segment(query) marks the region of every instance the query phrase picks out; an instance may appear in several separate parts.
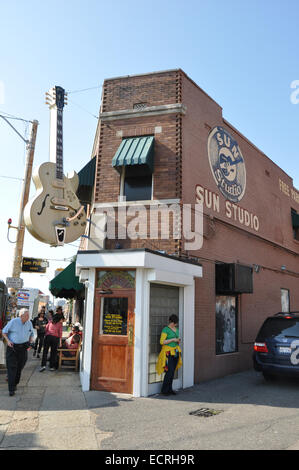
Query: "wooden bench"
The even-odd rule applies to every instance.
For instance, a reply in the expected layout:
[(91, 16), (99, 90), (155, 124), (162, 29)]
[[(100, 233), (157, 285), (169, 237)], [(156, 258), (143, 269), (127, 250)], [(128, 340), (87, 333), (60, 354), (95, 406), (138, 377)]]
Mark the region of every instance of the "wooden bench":
[[(75, 371), (78, 371), (79, 362), (79, 358), (81, 347), (82, 340), (81, 339), (76, 350), (72, 349), (62, 348), (58, 348), (58, 357), (59, 355), (58, 362), (58, 370), (62, 367), (69, 368), (75, 368)], [(62, 352), (74, 352), (75, 354), (69, 357), (64, 356)], [(66, 361), (70, 363), (71, 364), (62, 364), (62, 361)]]

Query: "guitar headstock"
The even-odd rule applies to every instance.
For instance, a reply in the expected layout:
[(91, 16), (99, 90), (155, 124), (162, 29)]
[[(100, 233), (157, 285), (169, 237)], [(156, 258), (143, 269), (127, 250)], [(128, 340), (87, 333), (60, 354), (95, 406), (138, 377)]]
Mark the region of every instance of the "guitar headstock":
[(57, 108), (62, 110), (65, 105), (67, 105), (67, 94), (63, 88), (59, 86), (56, 86), (51, 88), (47, 93), (46, 91), (46, 104), (48, 104), (50, 109), (54, 106), (58, 107)]

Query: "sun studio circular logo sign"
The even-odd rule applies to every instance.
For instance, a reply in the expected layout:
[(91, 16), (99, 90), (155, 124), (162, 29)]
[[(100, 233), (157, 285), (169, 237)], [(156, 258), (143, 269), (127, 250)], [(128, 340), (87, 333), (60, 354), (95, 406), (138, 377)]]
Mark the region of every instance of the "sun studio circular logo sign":
[(229, 200), (236, 203), (240, 201), (244, 195), (246, 187), (246, 170), (243, 156), (237, 142), (224, 128), (217, 126), (210, 132), (208, 140), (208, 151), (209, 161), (212, 173), (217, 186), (221, 193)]

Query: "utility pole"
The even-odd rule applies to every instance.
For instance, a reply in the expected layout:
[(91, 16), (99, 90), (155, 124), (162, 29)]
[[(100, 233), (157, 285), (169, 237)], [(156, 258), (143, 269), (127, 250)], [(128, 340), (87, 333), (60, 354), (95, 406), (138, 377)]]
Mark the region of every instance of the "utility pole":
[(20, 278), (22, 261), (22, 257), (24, 241), (25, 227), (23, 217), (24, 208), (27, 203), (29, 198), (30, 184), (32, 174), (32, 170), (36, 140), (38, 121), (34, 120), (32, 123), (31, 133), (29, 141), (27, 141), (27, 149), (25, 169), (24, 179), (22, 189), (20, 205), (18, 225), (17, 228), (17, 238), (15, 247), (13, 264), (12, 277), (16, 278)]
[[(24, 225), (23, 214), (26, 203), (28, 202), (34, 155), (37, 131), (38, 123), (37, 119), (31, 122), (32, 126), (30, 134), (30, 139), (26, 140), (9, 121), (9, 117), (4, 116), (0, 114), (0, 118), (2, 118), (15, 132), (26, 144), (26, 156), (25, 171), (22, 189), (19, 214), (18, 227), (11, 227), (11, 218), (8, 222), (8, 233), (10, 228), (14, 228), (17, 229), (17, 238), (15, 244), (14, 258), (13, 261), (12, 277), (20, 279), (20, 275), (22, 270), (22, 255), (23, 251), (25, 227)], [(9, 290), (11, 295), (10, 310), (12, 318), (16, 314), (17, 300), (16, 296), (17, 292), (17, 288), (10, 288)]]

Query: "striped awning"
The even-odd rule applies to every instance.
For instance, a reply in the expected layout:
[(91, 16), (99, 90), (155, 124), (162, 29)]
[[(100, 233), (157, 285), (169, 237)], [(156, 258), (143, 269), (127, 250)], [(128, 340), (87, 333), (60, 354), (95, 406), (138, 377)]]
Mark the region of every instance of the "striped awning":
[(143, 165), (147, 168), (150, 173), (153, 173), (154, 165), (154, 136), (143, 136), (141, 137), (125, 138), (120, 145), (112, 160), (112, 166), (119, 171), (124, 166), (130, 166)]

